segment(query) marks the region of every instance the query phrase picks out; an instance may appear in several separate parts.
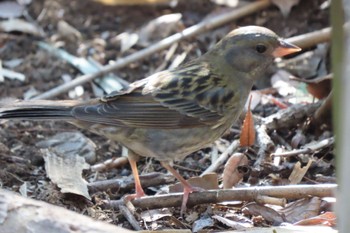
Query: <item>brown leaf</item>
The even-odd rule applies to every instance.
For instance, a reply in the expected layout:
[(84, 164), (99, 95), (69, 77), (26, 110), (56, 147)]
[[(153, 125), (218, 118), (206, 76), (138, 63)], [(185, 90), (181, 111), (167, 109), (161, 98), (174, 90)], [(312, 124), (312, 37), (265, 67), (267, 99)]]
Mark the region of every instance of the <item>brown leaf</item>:
[[(192, 186), (208, 190), (214, 189), (218, 189), (218, 175), (215, 173), (211, 173), (198, 177), (191, 177), (191, 178), (187, 180)], [(169, 192), (172, 193), (179, 192), (183, 192), (183, 187), (181, 183), (177, 183), (173, 185), (170, 185), (169, 188)]]
[(250, 109), (251, 99), (252, 99), (250, 96), (250, 98), (247, 111), (243, 124), (240, 136), (240, 146), (244, 147), (247, 146), (251, 146), (254, 144), (255, 140), (255, 133), (254, 122), (252, 113)]
[(310, 159), (306, 166), (302, 167), (300, 162), (297, 162), (294, 167), (292, 172), (289, 177), (290, 184), (297, 184), (301, 181), (311, 165), (313, 161), (314, 160)]
[(261, 216), (266, 220), (275, 224), (281, 223), (285, 221), (282, 214), (279, 213), (275, 210), (269, 207), (255, 203), (251, 202), (253, 203), (248, 203), (242, 210), (242, 212), (246, 215)]
[(245, 154), (239, 153), (235, 153), (235, 154), (231, 156), (225, 165), (225, 167), (223, 173), (223, 185), (224, 189), (228, 189), (233, 187), (236, 184), (242, 179), (244, 174), (242, 173), (237, 169), (239, 166), (248, 165), (248, 159)]
[(278, 212), (283, 215), (288, 223), (295, 223), (302, 220), (317, 216), (320, 212), (321, 200), (319, 197), (311, 197), (313, 198), (308, 198), (300, 199), (294, 202), (290, 203), (283, 209)]
[(306, 226), (315, 225), (325, 225), (330, 226), (332, 227), (336, 225), (336, 215), (333, 213), (335, 212), (326, 212), (326, 213), (310, 218), (296, 222), (294, 225), (302, 225)]
[(307, 85), (307, 89), (310, 94), (314, 97), (318, 99), (322, 99), (328, 96), (331, 91), (331, 83), (333, 78), (333, 74), (328, 74), (328, 75), (315, 78), (311, 79), (304, 79), (293, 77), (292, 80), (294, 80), (308, 84)]
[(331, 90), (331, 81), (329, 80), (325, 80), (319, 83), (310, 83), (307, 85), (307, 89), (309, 93), (313, 96), (318, 99), (322, 99), (326, 97), (327, 97)]

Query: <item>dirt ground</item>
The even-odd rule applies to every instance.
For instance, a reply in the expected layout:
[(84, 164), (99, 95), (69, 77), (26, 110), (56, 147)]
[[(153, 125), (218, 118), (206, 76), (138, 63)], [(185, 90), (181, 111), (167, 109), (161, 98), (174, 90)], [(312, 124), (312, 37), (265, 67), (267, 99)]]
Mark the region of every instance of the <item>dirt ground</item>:
[[(180, 1), (176, 7), (148, 5), (138, 6), (107, 6), (94, 1), (64, 0), (51, 1), (39, 0), (27, 5), (28, 15), (44, 30), (45, 35), (41, 37), (18, 32), (0, 32), (0, 57), (3, 62), (21, 58), (20, 64), (11, 69), (26, 76), (25, 81), (14, 80), (5, 78), (4, 82), (0, 82), (0, 100), (5, 101), (9, 98), (23, 99), (33, 87), (37, 92), (42, 93), (64, 83), (63, 75), (73, 78), (82, 74), (65, 61), (37, 47), (36, 42), (41, 41), (56, 45), (75, 56), (91, 57), (103, 65), (142, 49), (142, 45), (136, 45), (122, 53), (115, 37), (121, 33), (137, 31), (151, 20), (165, 14), (182, 13), (181, 28), (186, 28), (199, 22), (210, 14), (218, 14), (230, 9), (225, 6), (220, 6), (210, 1)], [(58, 205), (94, 218), (132, 229), (127, 220), (117, 211), (106, 209), (100, 206), (98, 200), (105, 199), (118, 199), (127, 193), (105, 191), (93, 194), (91, 202), (77, 195), (62, 194), (59, 188), (47, 178), (44, 165), (43, 152), (35, 145), (40, 141), (61, 132), (76, 132), (80, 130), (65, 122), (54, 122), (6, 121), (0, 125), (0, 187), (18, 192), (25, 182), (28, 197)], [(324, 0), (301, 1), (294, 7), (289, 15), (284, 17), (276, 6), (271, 6), (266, 9), (210, 32), (204, 33), (197, 38), (188, 39), (180, 42), (175, 51), (175, 55), (186, 53), (185, 62), (196, 57), (229, 31), (238, 26), (251, 25), (259, 25), (267, 27), (286, 38), (318, 30), (329, 26), (329, 10), (320, 8)], [(130, 82), (146, 77), (156, 71), (162, 64), (168, 49), (114, 72), (116, 75)], [(317, 160), (322, 160), (322, 166), (319, 162), (311, 166), (301, 183), (307, 184), (322, 183), (316, 180), (316, 173), (334, 182), (335, 178), (333, 148), (329, 147), (309, 155)], [(292, 156), (277, 170), (265, 165), (256, 177), (255, 184), (264, 185), (283, 184), (288, 179), (294, 164), (299, 161), (304, 165), (309, 161), (304, 157)], [(210, 164), (210, 156), (216, 146), (210, 146), (176, 163), (178, 171), (186, 178), (200, 175)], [(80, 131), (96, 144), (96, 157), (95, 164), (121, 155), (121, 145), (84, 130)], [(306, 143), (333, 134), (329, 124), (320, 131), (314, 130), (303, 131), (303, 127), (297, 126), (277, 132), (280, 140), (290, 142), (300, 129), (304, 138), (299, 141), (297, 148)], [(97, 173), (86, 169), (82, 176), (89, 182), (131, 176), (129, 165)], [(157, 161), (143, 158), (139, 163), (139, 171), (143, 174), (153, 172), (166, 172)], [(82, 34), (79, 39), (66, 37), (59, 32), (58, 23), (62, 19)], [(264, 107), (258, 107), (252, 112), (263, 117), (279, 110), (278, 106), (270, 103)], [(222, 144), (227, 145), (233, 140), (238, 138), (240, 127), (237, 123), (224, 137)], [(84, 93), (78, 98), (85, 99), (96, 97), (90, 82), (83, 85)], [(250, 165), (254, 164), (257, 147), (250, 150), (240, 150), (248, 155)], [(169, 228), (182, 228), (177, 225), (168, 225), (159, 219), (156, 229)], [(208, 228), (216, 230), (231, 229), (227, 225), (219, 223)], [(241, 184), (249, 184), (254, 175), (247, 171)], [(193, 209), (200, 215), (207, 211), (206, 206), (198, 206)], [(146, 189), (147, 195), (154, 195), (160, 186)], [(172, 215), (179, 217), (179, 208), (173, 208)], [(57, 99), (70, 99), (68, 94), (61, 94)], [(191, 227), (191, 223), (183, 218), (184, 226)], [(266, 226), (272, 223), (264, 222), (256, 225)], [(216, 172), (220, 175), (223, 170), (223, 166)], [(329, 65), (328, 57), (323, 57)], [(133, 193), (132, 189), (128, 193)]]

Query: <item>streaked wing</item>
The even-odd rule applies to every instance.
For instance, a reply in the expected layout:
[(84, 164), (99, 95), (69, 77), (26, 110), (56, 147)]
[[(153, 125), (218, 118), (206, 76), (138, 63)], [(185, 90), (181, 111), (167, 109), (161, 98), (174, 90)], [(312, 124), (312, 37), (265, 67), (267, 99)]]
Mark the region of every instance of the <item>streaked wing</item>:
[(155, 128), (169, 129), (198, 127), (216, 124), (222, 118), (223, 108), (217, 105), (220, 97), (219, 93), (226, 93), (220, 87), (210, 88), (210, 83), (206, 80), (213, 78), (208, 70), (203, 67), (195, 66), (195, 71), (192, 64), (172, 71), (164, 71), (151, 76), (146, 79), (133, 83), (128, 90), (114, 94), (103, 99), (104, 101), (94, 105), (86, 105), (78, 106), (73, 109), (73, 115), (78, 119), (86, 121), (124, 127)]

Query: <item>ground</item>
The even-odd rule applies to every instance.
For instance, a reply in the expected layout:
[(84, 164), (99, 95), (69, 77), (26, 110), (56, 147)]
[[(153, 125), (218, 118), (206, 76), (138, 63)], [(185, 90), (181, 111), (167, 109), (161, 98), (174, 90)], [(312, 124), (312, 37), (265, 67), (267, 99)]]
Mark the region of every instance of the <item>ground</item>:
[[(42, 36), (34, 36), (19, 32), (8, 33), (2, 32), (0, 36), (0, 56), (3, 63), (16, 59), (21, 59), (20, 65), (13, 67), (14, 71), (22, 73), (26, 76), (25, 81), (5, 79), (0, 85), (0, 100), (9, 102), (8, 98), (24, 98), (33, 87), (37, 92), (44, 92), (63, 83), (63, 76), (73, 78), (82, 74), (66, 62), (38, 48), (35, 42), (42, 41), (61, 46), (61, 48), (76, 56), (90, 56), (103, 65), (142, 49), (142, 45), (136, 45), (124, 52), (120, 52), (120, 46), (116, 41), (116, 36), (124, 32), (133, 32), (142, 28), (145, 23), (162, 15), (172, 13), (182, 13), (181, 26), (174, 29), (186, 28), (199, 22), (209, 14), (219, 14), (230, 9), (224, 6), (219, 6), (210, 1), (180, 1), (176, 7), (147, 5), (127, 6), (108, 6), (92, 1), (65, 0), (49, 1), (34, 1), (27, 6), (28, 14), (46, 33)], [(27, 183), (27, 195), (35, 199), (41, 200), (128, 228), (132, 226), (117, 212), (101, 209), (96, 200), (107, 198), (118, 199), (126, 193), (105, 192), (94, 194), (92, 202), (78, 196), (61, 194), (58, 188), (46, 177), (43, 156), (36, 143), (59, 132), (76, 132), (77, 128), (65, 122), (52, 122), (6, 121), (0, 126), (0, 184), (2, 188), (18, 192), (25, 181)], [(229, 31), (238, 26), (257, 25), (268, 27), (285, 38), (318, 30), (329, 26), (329, 16), (328, 9), (320, 9), (323, 0), (302, 1), (294, 7), (289, 15), (284, 17), (275, 5), (215, 30), (201, 35), (197, 38), (188, 39), (180, 42), (174, 53), (176, 55), (186, 53), (186, 61), (196, 57), (207, 50), (210, 45)], [(120, 77), (130, 82), (146, 77), (156, 71), (163, 63), (168, 49), (136, 62), (114, 72)], [(178, 163), (178, 169), (185, 178), (200, 175), (210, 164), (210, 155), (214, 147), (210, 146)], [(83, 134), (92, 140), (96, 145), (96, 164), (121, 155), (121, 145), (82, 129)], [(331, 165), (326, 169), (320, 171), (321, 166), (313, 166), (303, 182), (314, 182), (313, 172), (334, 178), (333, 155), (330, 148), (328, 152), (322, 151), (313, 155), (324, 160)], [(108, 170), (97, 175), (91, 171), (84, 172), (84, 177), (88, 182), (98, 179), (122, 178), (131, 174), (130, 167), (126, 166)], [(143, 173), (166, 171), (156, 161), (149, 159), (141, 159), (139, 169)], [(77, 38), (66, 36), (59, 31), (58, 23), (62, 19), (80, 32), (81, 37)], [(264, 110), (258, 107), (252, 113), (262, 116), (278, 111), (278, 106), (271, 104)], [(95, 94), (90, 83), (83, 85), (84, 93), (78, 98), (85, 99), (93, 98)], [(237, 125), (223, 137), (226, 143), (238, 138), (239, 125)], [(280, 132), (283, 141), (291, 141), (296, 132), (294, 127)], [(287, 178), (292, 168), (285, 167), (276, 172), (282, 181)], [(265, 166), (257, 179), (272, 181), (266, 176), (272, 172)], [(298, 161), (304, 162), (299, 158), (292, 158), (287, 162), (291, 165)], [(69, 99), (69, 94), (60, 94), (56, 99)], [(149, 196), (154, 194), (155, 189), (146, 189)], [(243, 181), (247, 182), (254, 176), (246, 175)], [(206, 208), (198, 207), (199, 214), (205, 212)], [(331, 127), (327, 127), (327, 133), (331, 135)], [(307, 136), (318, 138), (312, 134), (311, 130)], [(255, 158), (249, 157), (251, 166)], [(217, 172), (222, 173), (223, 165)], [(219, 229), (227, 229), (221, 224)], [(248, 151), (248, 155), (256, 154)]]

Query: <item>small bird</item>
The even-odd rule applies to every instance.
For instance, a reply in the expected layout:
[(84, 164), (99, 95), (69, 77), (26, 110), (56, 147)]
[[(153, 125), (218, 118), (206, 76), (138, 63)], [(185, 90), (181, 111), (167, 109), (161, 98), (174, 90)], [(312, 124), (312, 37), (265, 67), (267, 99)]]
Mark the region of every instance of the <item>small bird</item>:
[(173, 160), (179, 160), (217, 140), (236, 121), (242, 110), (255, 80), (262, 76), (268, 66), (272, 64), (275, 57), (279, 57), (294, 53), (302, 49), (281, 39), (273, 32), (267, 28), (255, 26), (246, 26), (233, 30), (211, 49), (200, 57), (174, 69), (160, 72), (133, 83), (122, 91), (114, 92), (101, 98), (84, 101), (80, 100), (65, 100), (59, 101), (41, 100), (8, 102), (2, 101), (0, 105), (0, 119), (43, 120), (63, 120), (118, 142), (128, 149), (128, 156), (135, 182), (135, 193), (133, 198), (138, 198), (145, 195), (140, 182), (136, 162), (139, 156), (152, 157), (156, 159), (183, 184), (184, 190), (181, 212), (185, 211), (187, 201), (190, 193), (199, 189), (190, 185), (171, 165)]

